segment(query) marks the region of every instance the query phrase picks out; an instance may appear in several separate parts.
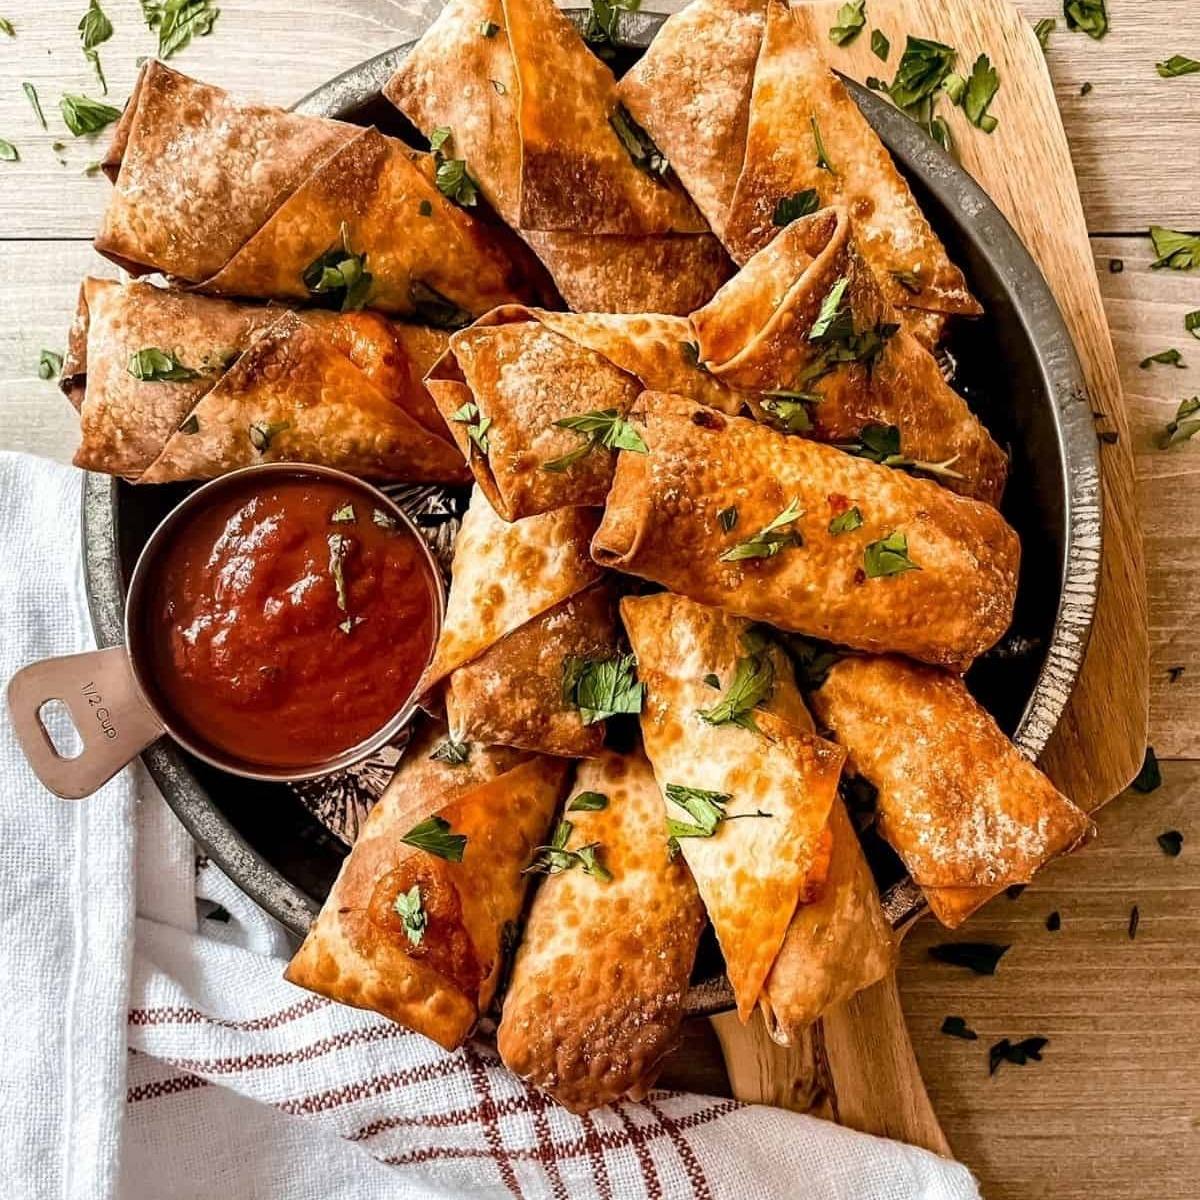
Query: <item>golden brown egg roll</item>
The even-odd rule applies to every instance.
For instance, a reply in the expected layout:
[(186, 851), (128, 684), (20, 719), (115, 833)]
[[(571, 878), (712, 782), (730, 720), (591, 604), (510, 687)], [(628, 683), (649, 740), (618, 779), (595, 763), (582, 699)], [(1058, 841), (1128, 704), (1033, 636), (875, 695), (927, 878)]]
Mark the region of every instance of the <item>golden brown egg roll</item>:
[(621, 452), (602, 521), (591, 546), (595, 561), (662, 584), (675, 592), (746, 617), (860, 649), (898, 651), (926, 661), (961, 666), (997, 641), (1011, 621), (1020, 556), (1019, 540), (996, 510), (894, 469), (851, 456), (829, 446), (779, 433), (747, 418), (726, 416), (678, 397), (646, 393), (633, 412), (643, 414), (647, 454)]
[(565, 786), (568, 765), (564, 760), (477, 748), (464, 766), (430, 759), (439, 737), (436, 725), (407, 752), (395, 780), (372, 810), (319, 915), (285, 973), (289, 981), (343, 1003), (371, 1009), (452, 1049), (461, 1045), (491, 1001), (502, 973), (505, 942), (511, 940), (522, 908), (528, 876), (523, 873), (536, 846), (543, 842)]
[[(672, 391), (730, 413), (740, 411), (744, 400), (697, 365), (691, 327), (684, 318), (654, 315), (572, 314), (511, 306), (496, 310), (451, 337), (450, 348), (427, 375), (426, 384), (484, 492), (499, 514), (509, 521), (568, 505), (602, 505), (611, 484), (617, 435), (636, 446), (636, 429), (625, 429), (621, 422), (643, 389)], [(486, 421), (485, 438), (471, 433)]]
[(1007, 472), (1007, 458), (960, 396), (945, 382), (934, 356), (903, 327), (857, 247), (849, 211), (838, 206), (792, 222), (770, 244), (753, 256), (704, 308), (691, 315), (702, 363), (717, 379), (744, 392), (777, 394), (754, 403), (762, 419), (822, 441), (859, 446), (865, 430), (894, 427), (900, 456), (956, 492), (993, 504), (999, 503)]
[(507, 988), (497, 1040), (502, 1059), (515, 1074), (546, 1091), (571, 1111), (582, 1112), (625, 1098), (640, 1100), (655, 1080), (662, 1058), (677, 1044), (691, 970), (705, 917), (699, 895), (681, 856), (669, 860), (662, 799), (648, 761), (639, 747), (626, 756), (608, 752), (580, 765), (563, 816), (573, 825), (569, 844), (593, 844), (609, 879), (601, 879), (576, 867), (547, 875), (535, 894)]
[(445, 333), (419, 326), (395, 325), (376, 313), (296, 312), (246, 305), (134, 283), (124, 287), (111, 280), (89, 279), (83, 283), (61, 384), (80, 412), (81, 440), (75, 464), (147, 483), (210, 478), (236, 468), (266, 461), (312, 462), (379, 478), (454, 483), (468, 478), (463, 461), (420, 378), (447, 343)]
[(563, 684), (568, 661), (612, 658), (615, 652), (615, 615), (610, 590), (587, 552), (599, 516), (594, 509), (568, 508), (510, 523), (497, 516), (480, 488), (476, 487), (458, 534), (446, 613), (434, 658), (420, 685), (423, 692), (448, 679), (445, 707), (455, 741), (509, 744), (572, 757), (596, 754), (603, 744), (604, 723), (587, 721)]
[(1092, 830), (1090, 819), (1067, 799), (1007, 739), (957, 675), (890, 657), (848, 657), (834, 665), (812, 699), (819, 720), (849, 752), (851, 766), (877, 789), (878, 827), (924, 892), (937, 918), (952, 928), (1004, 887), (1027, 883), (1046, 860), (1075, 848)]
[[(621, 615), (638, 663), (638, 675), (645, 688), (641, 721), (645, 749), (667, 803), (668, 826), (692, 872), (717, 935), (741, 1020), (748, 1020), (783, 942), (806, 880), (816, 861), (837, 789), (845, 752), (764, 706), (739, 715), (720, 716), (718, 706), (732, 693), (738, 657), (745, 653), (736, 623), (720, 612), (685, 620), (675, 597), (657, 595), (622, 599)], [(768, 670), (777, 648), (761, 650), (755, 670)]]
[(361, 257), (368, 279), (352, 303), (431, 323), (460, 324), (500, 303), (533, 300), (545, 294), (543, 273), (525, 247), (497, 222), (487, 223), (443, 195), (435, 182), (436, 160), (374, 130), (239, 101), (151, 59), (144, 65), (102, 166), (115, 186), (95, 244), (98, 251), (137, 274), (158, 270), (212, 294), (333, 303), (335, 293), (316, 290), (322, 256), (343, 249)]
[(686, 314), (707, 300), (731, 271), (731, 264), (665, 163), (621, 109), (612, 72), (590, 52), (577, 31), (550, 0), (450, 0), (387, 85), (384, 93), (429, 137), (438, 129), (450, 131), (443, 151), (459, 161), (497, 212), (528, 241), (549, 270), (564, 298), (574, 310)]
[(820, 51), (829, 34), (810, 6), (771, 0), (694, 0), (666, 21), (642, 59), (624, 76), (617, 91), (622, 101), (670, 161), (676, 173), (734, 259), (742, 264), (771, 241), (797, 208), (842, 204), (853, 213), (862, 252), (889, 301), (898, 306), (937, 313), (979, 314), (979, 308), (880, 141), (840, 81), (823, 63)]

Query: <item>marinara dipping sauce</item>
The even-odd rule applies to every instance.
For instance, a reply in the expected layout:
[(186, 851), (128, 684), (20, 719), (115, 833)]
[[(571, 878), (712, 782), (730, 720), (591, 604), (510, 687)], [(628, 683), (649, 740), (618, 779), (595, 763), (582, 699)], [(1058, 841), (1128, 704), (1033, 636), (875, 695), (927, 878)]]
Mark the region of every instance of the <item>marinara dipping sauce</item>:
[(254, 766), (311, 773), (382, 732), (410, 702), (439, 632), (441, 593), (430, 558), (419, 538), (373, 490), (337, 473), (256, 468), (212, 491), (210, 501), (185, 514), (156, 557), (146, 591), (144, 640), (145, 664), (165, 717), (187, 740)]

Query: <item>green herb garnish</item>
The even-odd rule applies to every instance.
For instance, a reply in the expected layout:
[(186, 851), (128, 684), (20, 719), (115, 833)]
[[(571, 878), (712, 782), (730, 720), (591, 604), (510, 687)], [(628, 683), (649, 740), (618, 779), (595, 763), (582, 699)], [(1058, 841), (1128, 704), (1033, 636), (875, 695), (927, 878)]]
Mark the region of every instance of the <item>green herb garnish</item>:
[(1195, 396), (1180, 402), (1174, 419), (1168, 423), (1163, 434), (1159, 438), (1159, 449), (1167, 449), (1174, 445), (1189, 441), (1200, 429), (1200, 396)]
[(582, 434), (585, 438), (583, 444), (560, 458), (542, 464), (542, 470), (558, 473), (563, 472), (598, 448), (625, 450), (643, 454), (648, 453), (648, 448), (636, 428), (615, 409), (607, 409), (577, 415), (555, 421), (554, 426)]
[(366, 305), (374, 277), (367, 270), (367, 255), (353, 252), (350, 244), (348, 226), (343, 221), (338, 242), (312, 262), (304, 271), (302, 280), (311, 295), (322, 298), (343, 312), (360, 310)]
[(1003, 1061), (1019, 1065), (1026, 1065), (1029, 1060), (1041, 1061), (1041, 1052), (1048, 1043), (1048, 1038), (1036, 1036), (1027, 1038), (1015, 1044), (1004, 1038), (992, 1045), (989, 1050), (989, 1074), (994, 1074)]
[(564, 702), (578, 709), (583, 724), (589, 725), (618, 714), (635, 714), (641, 712), (644, 696), (644, 685), (636, 680), (636, 660), (632, 654), (606, 659), (590, 659), (570, 655), (564, 660), (562, 693)]
[(470, 744), (465, 742), (458, 742), (449, 737), (439, 744), (429, 756), (430, 760), (443, 762), (452, 766), (459, 766), (464, 765), (469, 761), (470, 753)]
[(814, 114), (810, 119), (810, 123), (813, 135), (816, 153), (816, 167), (835, 175), (838, 173), (829, 159), (825, 149), (817, 118)]
[(932, 100), (948, 74), (952, 71), (956, 58), (956, 50), (937, 41), (909, 36), (894, 79), (888, 91), (894, 103), (911, 115), (923, 102)]
[(966, 1040), (977, 1040), (978, 1035), (974, 1030), (968, 1027), (963, 1016), (947, 1016), (943, 1022), (940, 1031), (944, 1034)]
[(501, 27), (497, 23), (487, 20), (480, 23), (479, 30), (480, 35), (486, 39), (491, 39), (498, 33)]
[(1000, 944), (981, 942), (955, 942), (937, 944), (929, 947), (929, 956), (940, 962), (967, 968), (979, 975), (994, 975), (999, 961), (1011, 946), (1007, 944)]
[(437, 166), (435, 177), (436, 185), (441, 193), (453, 202), (465, 207), (474, 207), (478, 201), (478, 192), (477, 185), (467, 171), (465, 159), (446, 159)]
[[(692, 821), (684, 821), (668, 817), (667, 824), (669, 858), (678, 852), (678, 840), (682, 838), (709, 838), (715, 835), (723, 822), (738, 818), (729, 816), (724, 809), (733, 796), (729, 794), (668, 783), (664, 790), (666, 799), (677, 805), (687, 813)], [(771, 814), (760, 811), (738, 815), (747, 818), (768, 818)]]
[(61, 372), (63, 364), (63, 356), (56, 352), (43, 349), (40, 354), (37, 372), (40, 379), (49, 380), (57, 377)]
[(1186, 365), (1183, 361), (1181, 352), (1177, 349), (1173, 348), (1148, 356), (1139, 363), (1140, 369), (1147, 370), (1154, 364), (1169, 365), (1184, 369)]
[(886, 62), (890, 54), (890, 42), (886, 35), (879, 29), (874, 29), (871, 34), (871, 48), (876, 57)]
[(591, 11), (583, 35), (598, 56), (604, 59), (610, 59), (615, 55), (616, 31), (620, 13), (637, 11), (641, 0), (591, 0)]
[(344, 573), (344, 563), (350, 548), (350, 540), (338, 532), (327, 535), (327, 541), (330, 553), (328, 567), (335, 586), (337, 605), (342, 612), (348, 612), (348, 598)]
[(78, 25), (82, 46), (85, 52), (91, 50), (111, 38), (113, 31), (113, 26), (100, 7), (98, 0), (90, 0), (89, 7)]
[(806, 189), (789, 196), (781, 197), (777, 202), (773, 213), (772, 222), (777, 227), (784, 227), (792, 222), (817, 210), (820, 206), (818, 192), (814, 189)]
[(1054, 18), (1044, 18), (1036, 22), (1034, 28), (1035, 36), (1044, 52), (1047, 48), (1050, 35), (1057, 27), (1057, 20)]
[(97, 50), (84, 50), (84, 56), (91, 64), (96, 75), (97, 81), (104, 95), (108, 95), (108, 88), (106, 79)]
[(962, 102), (965, 113), (972, 124), (990, 134), (997, 127), (998, 121), (987, 112), (999, 88), (999, 77), (986, 54), (981, 54), (975, 62), (965, 90)]
[(374, 508), (372, 512), (372, 521), (375, 525), (391, 532), (397, 528), (397, 524), (394, 518), (389, 514), (378, 508)]
[(28, 82), (22, 82), (23, 91), (43, 129), (48, 129), (47, 121), (41, 106), (37, 91), (33, 84)]
[(902, 270), (894, 270), (890, 272), (892, 278), (906, 291), (911, 295), (920, 295), (923, 290), (923, 284), (918, 273)]
[(962, 479), (962, 474), (952, 469), (957, 460), (958, 454), (938, 464), (914, 459), (902, 453), (900, 429), (895, 425), (868, 424), (860, 431), (858, 440), (850, 443), (838, 443), (838, 448), (853, 455), (886, 466), (915, 471), (948, 478)]
[(1151, 269), (1160, 269), (1165, 267), (1177, 270), (1190, 270), (1200, 264), (1200, 236), (1185, 234), (1158, 226), (1152, 226), (1150, 231), (1157, 259), (1151, 263)]
[(290, 428), (290, 421), (284, 420), (275, 422), (253, 422), (248, 429), (249, 437), (253, 447), (260, 453), (264, 453), (270, 446), (274, 438), (280, 433)]
[(10, 37), (16, 37), (15, 29), (10, 20), (6, 18), (0, 17), (0, 31)]
[(150, 29), (157, 31), (159, 37), (157, 56), (165, 61), (188, 45), (193, 37), (208, 36), (221, 10), (211, 6), (210, 0), (163, 0), (159, 4), (148, 0), (142, 0), (143, 14)]
[(493, 423), (491, 418), (481, 416), (478, 405), (472, 401), (467, 401), (452, 415), (451, 420), (456, 423), (464, 424), (470, 440), (485, 458), (489, 452), (489, 444), (488, 431)]
[(419, 886), (415, 884), (406, 892), (402, 891), (397, 894), (393, 906), (396, 913), (400, 916), (404, 930), (410, 942), (415, 946), (421, 943), (427, 924), (427, 915), (423, 907)]
[(1159, 75), (1164, 78), (1173, 78), (1200, 72), (1200, 61), (1181, 55), (1174, 55), (1170, 58), (1156, 64), (1156, 69)]
[(646, 132), (637, 124), (622, 105), (618, 105), (609, 118), (609, 123), (637, 168), (654, 177), (661, 178), (666, 175), (670, 167), (669, 162)]
[(897, 575), (921, 568), (909, 558), (907, 539), (903, 532), (897, 531), (885, 538), (868, 544), (864, 551), (864, 568), (867, 578), (877, 578)]
[(333, 523), (356, 523), (356, 515), (354, 507), (352, 503), (348, 502), (338, 507), (331, 515), (329, 520)]
[(183, 365), (170, 353), (157, 348), (147, 347), (136, 352), (130, 357), (127, 369), (129, 374), (142, 382), (180, 382), (189, 381), (198, 377), (200, 373)]
[(833, 341), (853, 334), (852, 317), (848, 307), (842, 308), (842, 302), (850, 281), (846, 276), (837, 280), (823, 300), (818, 316), (807, 334), (810, 342)]
[(537, 873), (554, 874), (577, 867), (581, 868), (585, 873), (606, 882), (611, 881), (612, 875), (598, 859), (597, 854), (601, 843), (593, 842), (570, 851), (566, 847), (575, 826), (569, 821), (560, 820), (555, 830), (550, 844), (536, 848), (534, 859), (523, 873)]
[(410, 282), (409, 299), (417, 316), (425, 323), (439, 329), (456, 330), (471, 324), (474, 319), (472, 314), (421, 280), (414, 279)]
[(732, 680), (719, 702), (710, 708), (699, 710), (697, 715), (709, 725), (718, 726), (731, 723), (748, 730), (759, 731), (753, 711), (770, 698), (774, 685), (774, 666), (768, 653), (755, 653), (738, 658)]
[(1108, 19), (1105, 0), (1064, 0), (1064, 11), (1068, 30), (1083, 31), (1096, 40), (1103, 38), (1108, 31)]
[(1186, 331), (1192, 334), (1193, 337), (1200, 339), (1200, 310), (1196, 310), (1185, 315), (1184, 320), (1184, 326)]
[(60, 98), (60, 110), (65, 123), (74, 136), (89, 135), (98, 132), (121, 117), (121, 110), (83, 95), (66, 94)]
[(860, 509), (854, 506), (832, 518), (827, 529), (831, 535), (836, 536), (853, 531), (861, 527), (863, 523), (863, 519)]
[(448, 861), (461, 862), (468, 839), (463, 835), (453, 833), (449, 822), (440, 816), (431, 816), (410, 829), (400, 840), (407, 844)]
[(567, 806), (567, 811), (601, 811), (607, 808), (610, 799), (604, 794), (593, 791), (584, 791), (576, 795)]
[(809, 393), (778, 390), (773, 392), (765, 393), (760, 405), (762, 409), (785, 433), (802, 433), (810, 431), (813, 425), (809, 407), (820, 402), (820, 396)]
[(845, 46), (854, 40), (864, 28), (866, 21), (865, 8), (866, 0), (848, 0), (837, 12), (835, 25), (829, 29), (830, 40), (839, 46)]
[(0, 161), (19, 161), (19, 153), (15, 145), (3, 139), (0, 139)]
[(725, 551), (719, 557), (720, 561), (731, 562), (754, 558), (771, 558), (787, 547), (804, 545), (802, 536), (798, 530), (790, 530), (786, 527), (793, 525), (803, 514), (798, 498), (794, 498), (786, 508), (756, 534)]

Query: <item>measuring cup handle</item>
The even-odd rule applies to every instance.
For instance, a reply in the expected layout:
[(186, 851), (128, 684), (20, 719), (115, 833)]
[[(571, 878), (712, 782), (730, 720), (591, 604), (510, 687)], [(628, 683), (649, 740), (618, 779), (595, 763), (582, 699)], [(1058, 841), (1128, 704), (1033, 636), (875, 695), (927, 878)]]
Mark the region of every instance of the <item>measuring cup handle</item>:
[[(77, 799), (92, 794), (164, 732), (163, 725), (143, 699), (133, 677), (125, 647), (118, 647), (43, 660), (20, 669), (12, 678), (7, 689), (7, 700), (14, 731), (31, 768), (47, 788), (62, 798)], [(63, 702), (84, 746), (78, 755), (69, 759), (58, 753), (41, 717), (41, 708), (54, 699)]]

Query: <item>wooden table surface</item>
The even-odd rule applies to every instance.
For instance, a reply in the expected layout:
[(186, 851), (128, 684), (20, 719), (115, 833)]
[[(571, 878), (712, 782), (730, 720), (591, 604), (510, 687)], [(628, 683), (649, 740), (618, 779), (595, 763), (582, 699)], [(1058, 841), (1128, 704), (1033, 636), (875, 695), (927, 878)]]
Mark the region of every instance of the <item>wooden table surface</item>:
[[(1152, 659), (1151, 738), (1163, 763), (1164, 787), (1151, 795), (1126, 794), (1101, 813), (1098, 842), (1070, 860), (1054, 864), (1015, 902), (1001, 897), (971, 922), (971, 938), (1012, 944), (995, 977), (980, 977), (931, 961), (927, 949), (944, 935), (927, 921), (906, 939), (899, 979), (914, 1044), (932, 1098), (955, 1152), (978, 1173), (986, 1197), (1019, 1200), (1192, 1200), (1200, 1191), (1200, 701), (1200, 442), (1164, 454), (1153, 441), (1182, 398), (1200, 393), (1200, 345), (1183, 330), (1184, 313), (1200, 308), (1200, 272), (1150, 271), (1149, 224), (1200, 231), (1200, 75), (1162, 81), (1153, 63), (1177, 52), (1200, 59), (1200, 6), (1193, 0), (1107, 0), (1112, 30), (1102, 43), (1066, 30), (1057, 0), (1018, 0), (1028, 18), (1059, 17), (1047, 55), (1070, 140), (1129, 407), (1148, 560)], [(85, 168), (100, 155), (95, 140), (71, 138), (56, 110), (62, 92), (98, 93), (75, 32), (87, 0), (0, 0), (0, 15), (14, 23), (16, 38), (0, 37), (0, 137), (17, 145), (22, 159), (0, 165), (0, 446), (68, 461), (77, 439), (75, 415), (53, 386), (36, 376), (40, 349), (62, 350), (79, 280), (86, 271), (113, 273), (88, 245), (109, 186)], [(249, 96), (286, 104), (355, 62), (391, 46), (430, 19), (438, 4), (411, 0), (224, 0), (215, 32), (175, 57), (173, 65)], [(124, 103), (141, 57), (155, 49), (136, 0), (102, 0), (116, 33), (101, 51), (112, 103)], [(1048, 1036), (1043, 1062), (987, 1074), (987, 1045), (1001, 1037)], [(1141, 358), (1174, 345), (1190, 366), (1139, 369)], [(947, 1014), (962, 1015), (980, 1036), (974, 1043), (938, 1033)], [(1184, 832), (1184, 853), (1171, 859), (1160, 851), (1155, 836), (1168, 828)], [(36, 85), (51, 128), (43, 133), (21, 89), (24, 80)], [(1132, 905), (1141, 911), (1136, 940), (1127, 933)], [(1048, 933), (1044, 918), (1057, 909), (1062, 930)]]

